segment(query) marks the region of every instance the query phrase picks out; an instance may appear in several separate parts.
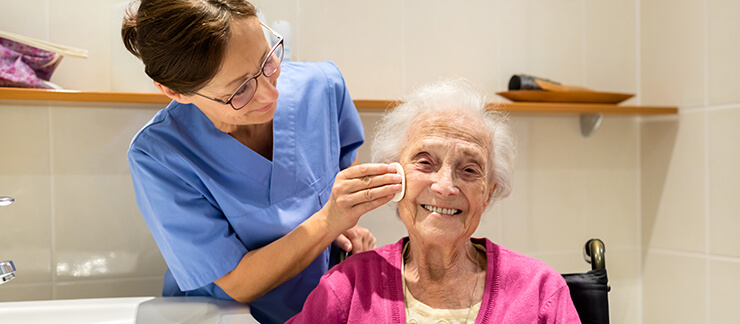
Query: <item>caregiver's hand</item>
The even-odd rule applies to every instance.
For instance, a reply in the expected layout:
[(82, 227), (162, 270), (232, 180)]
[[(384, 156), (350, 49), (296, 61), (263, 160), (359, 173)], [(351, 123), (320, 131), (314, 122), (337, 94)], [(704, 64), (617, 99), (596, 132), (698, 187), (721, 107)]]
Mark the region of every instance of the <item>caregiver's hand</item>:
[(367, 228), (356, 226), (346, 231), (337, 238), (335, 242), (339, 247), (346, 251), (354, 254), (374, 249), (376, 248), (376, 238)]
[(359, 220), (360, 216), (390, 201), (396, 193), (401, 191), (402, 180), (400, 175), (396, 174), (395, 166), (387, 164), (361, 164), (342, 170), (336, 177), (329, 200), (321, 211), (326, 220), (329, 230), (337, 236), (356, 226)]

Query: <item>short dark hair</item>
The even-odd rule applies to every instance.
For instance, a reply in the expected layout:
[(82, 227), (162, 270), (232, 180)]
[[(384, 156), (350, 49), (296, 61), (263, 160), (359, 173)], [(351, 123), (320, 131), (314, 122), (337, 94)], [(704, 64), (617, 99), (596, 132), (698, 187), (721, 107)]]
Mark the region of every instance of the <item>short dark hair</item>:
[(144, 62), (146, 74), (152, 79), (180, 94), (191, 95), (208, 83), (220, 69), (227, 44), (231, 34), (230, 27), (233, 20), (254, 17), (257, 13), (255, 7), (246, 0), (142, 0), (132, 2), (127, 11), (123, 21), (121, 33), (126, 49)]

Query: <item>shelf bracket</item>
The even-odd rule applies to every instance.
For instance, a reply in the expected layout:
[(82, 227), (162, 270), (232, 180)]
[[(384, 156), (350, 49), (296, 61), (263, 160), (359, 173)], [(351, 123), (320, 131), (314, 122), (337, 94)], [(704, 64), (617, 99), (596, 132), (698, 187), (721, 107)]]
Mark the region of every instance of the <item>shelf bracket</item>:
[(583, 137), (587, 138), (591, 136), (600, 126), (602, 122), (603, 118), (603, 114), (599, 113), (585, 113), (580, 115), (580, 123), (581, 133)]

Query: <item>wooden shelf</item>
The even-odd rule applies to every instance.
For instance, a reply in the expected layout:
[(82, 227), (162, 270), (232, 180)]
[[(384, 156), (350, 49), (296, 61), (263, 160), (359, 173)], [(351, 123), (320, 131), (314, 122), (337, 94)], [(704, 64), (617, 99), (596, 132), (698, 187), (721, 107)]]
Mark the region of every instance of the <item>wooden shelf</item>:
[[(60, 101), (75, 102), (137, 103), (142, 104), (168, 104), (171, 100), (162, 94), (156, 93), (99, 92), (67, 90), (28, 89), (20, 88), (6, 88), (0, 87), (0, 100)], [(490, 108), (517, 113), (585, 114), (628, 114), (643, 115), (678, 114), (678, 107), (650, 106), (624, 106), (608, 104), (558, 103), (523, 102), (500, 102), (488, 104)], [(390, 100), (354, 100), (357, 109), (365, 111), (383, 111), (398, 104), (398, 101)], [(162, 107), (157, 105), (157, 109)]]
[(139, 93), (117, 92), (97, 92), (70, 90), (57, 90), (37, 89), (15, 88), (0, 87), (0, 99), (43, 101), (61, 101), (84, 102), (100, 102), (123, 103), (162, 104), (170, 103), (170, 99), (159, 93)]

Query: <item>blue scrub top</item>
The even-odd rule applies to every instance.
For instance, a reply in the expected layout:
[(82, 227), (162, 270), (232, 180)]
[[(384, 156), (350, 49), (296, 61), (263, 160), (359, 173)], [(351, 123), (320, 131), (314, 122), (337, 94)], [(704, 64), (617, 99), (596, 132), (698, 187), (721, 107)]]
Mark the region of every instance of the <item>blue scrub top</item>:
[[(280, 93), (273, 122), (273, 161), (268, 160), (245, 146), (229, 135), (215, 128), (212, 122), (194, 105), (173, 102), (160, 112), (133, 138), (128, 155), (137, 202), (145, 220), (168, 266), (163, 291), (163, 296), (209, 296), (232, 299), (213, 282), (235, 268), (247, 252), (264, 246), (288, 233), (321, 208), (328, 200), (336, 173), (354, 163), (358, 147), (365, 141), (362, 124), (339, 71), (332, 62), (310, 63), (284, 62), (277, 86)], [(253, 316), (261, 322), (283, 322), (300, 311), (306, 298), (328, 268), (329, 248), (299, 274), (250, 304)]]

